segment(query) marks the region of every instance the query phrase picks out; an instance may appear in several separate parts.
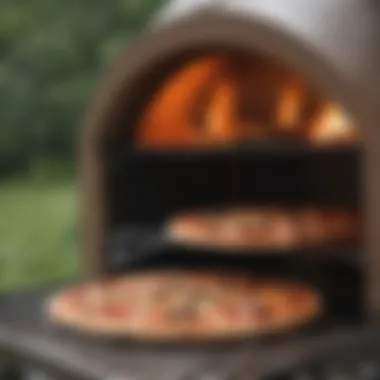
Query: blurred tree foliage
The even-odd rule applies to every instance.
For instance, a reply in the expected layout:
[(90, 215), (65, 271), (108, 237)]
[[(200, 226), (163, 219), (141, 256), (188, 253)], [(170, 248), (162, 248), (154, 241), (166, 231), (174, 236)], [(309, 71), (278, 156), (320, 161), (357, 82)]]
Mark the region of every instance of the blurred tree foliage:
[(72, 162), (75, 133), (85, 105), (94, 90), (100, 76), (111, 62), (127, 47), (129, 39), (139, 31), (161, 4), (161, 0), (0, 0), (0, 177), (32, 168), (42, 162), (63, 161)]

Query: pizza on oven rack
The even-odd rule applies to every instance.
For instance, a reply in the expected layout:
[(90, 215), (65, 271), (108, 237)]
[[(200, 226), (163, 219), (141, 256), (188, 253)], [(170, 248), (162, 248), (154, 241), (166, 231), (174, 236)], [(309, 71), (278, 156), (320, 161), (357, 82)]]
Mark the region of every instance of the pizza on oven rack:
[(318, 292), (307, 286), (291, 281), (255, 277), (245, 274), (227, 274), (223, 272), (207, 272), (163, 270), (122, 276), (102, 282), (84, 284), (61, 290), (52, 296), (47, 304), (47, 313), (53, 322), (87, 333), (107, 337), (132, 338), (137, 340), (182, 341), (226, 339), (252, 336), (273, 332), (278, 332), (299, 326), (313, 320), (322, 311), (322, 301)]
[(180, 213), (168, 219), (166, 223), (165, 231), (172, 240), (183, 244), (221, 249), (272, 249), (285, 251), (291, 248), (320, 246), (342, 242), (355, 241), (360, 237), (360, 222), (355, 213), (342, 209), (323, 209), (313, 208), (289, 209), (278, 207), (235, 207), (216, 210), (208, 210), (192, 211)]

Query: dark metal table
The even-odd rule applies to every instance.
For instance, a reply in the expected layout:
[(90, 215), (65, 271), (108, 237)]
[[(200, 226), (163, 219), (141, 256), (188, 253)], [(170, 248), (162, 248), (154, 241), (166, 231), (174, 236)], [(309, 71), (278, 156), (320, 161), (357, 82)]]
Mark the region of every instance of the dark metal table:
[(302, 338), (290, 338), (273, 341), (250, 342), (238, 345), (191, 347), (158, 346), (138, 345), (131, 343), (115, 343), (86, 338), (70, 333), (58, 330), (47, 321), (41, 311), (43, 302), (48, 294), (55, 289), (41, 289), (20, 293), (5, 294), (0, 297), (0, 352), (2, 359), (41, 369), (61, 378), (86, 379), (104, 379), (115, 380), (119, 379), (148, 380), (232, 380), (255, 379), (271, 374), (292, 370), (317, 357), (334, 353), (351, 346), (357, 351), (362, 346), (368, 347), (375, 344), (380, 353), (380, 327), (353, 329), (335, 329), (322, 335), (315, 333)]

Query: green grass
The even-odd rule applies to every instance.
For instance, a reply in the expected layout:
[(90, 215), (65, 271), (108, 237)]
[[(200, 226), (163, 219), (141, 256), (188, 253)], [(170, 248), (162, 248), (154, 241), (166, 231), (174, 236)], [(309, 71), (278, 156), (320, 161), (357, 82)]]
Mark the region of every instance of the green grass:
[(68, 180), (58, 180), (54, 181), (42, 180), (24, 179), (0, 183), (0, 290), (6, 290), (37, 285), (74, 276), (78, 273), (78, 247), (76, 221), (76, 196), (73, 182)]

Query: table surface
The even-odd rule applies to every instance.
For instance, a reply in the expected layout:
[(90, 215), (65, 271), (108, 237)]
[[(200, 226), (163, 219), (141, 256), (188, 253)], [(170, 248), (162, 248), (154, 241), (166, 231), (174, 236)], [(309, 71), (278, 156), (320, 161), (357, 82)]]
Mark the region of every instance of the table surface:
[(0, 351), (10, 354), (16, 358), (46, 365), (72, 378), (80, 379), (175, 380), (204, 380), (259, 378), (270, 368), (271, 371), (290, 368), (308, 359), (310, 355), (325, 354), (327, 347), (331, 350), (353, 343), (357, 349), (361, 339), (364, 343), (371, 339), (380, 341), (380, 328), (340, 329), (325, 333), (322, 340), (320, 334), (311, 333), (304, 337), (290, 337), (272, 341), (259, 341), (219, 346), (193, 346), (187, 347), (173, 346), (141, 345), (131, 342), (113, 342), (88, 338), (69, 332), (60, 330), (50, 324), (42, 312), (44, 300), (58, 287), (53, 287), (18, 293), (4, 294), (0, 296)]

